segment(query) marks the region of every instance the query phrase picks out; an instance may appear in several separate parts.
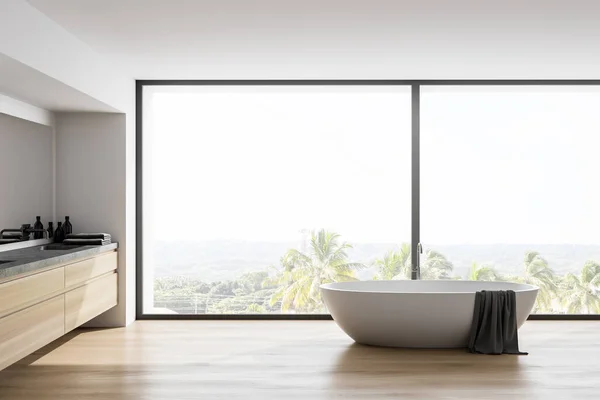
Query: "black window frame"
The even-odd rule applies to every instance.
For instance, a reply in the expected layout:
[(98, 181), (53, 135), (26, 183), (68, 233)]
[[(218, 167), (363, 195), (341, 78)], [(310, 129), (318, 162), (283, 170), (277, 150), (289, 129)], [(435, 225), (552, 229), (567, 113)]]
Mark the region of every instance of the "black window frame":
[[(391, 79), (381, 80), (377, 79), (343, 80), (315, 80), (136, 80), (136, 233), (136, 320), (332, 320), (331, 315), (323, 314), (144, 314), (143, 309), (143, 168), (143, 89), (147, 86), (403, 86), (411, 88), (411, 239), (411, 263), (416, 266), (418, 254), (417, 246), (420, 241), (420, 90), (421, 86), (600, 86), (600, 80), (558, 79), (524, 80), (470, 80), (466, 79), (451, 80), (399, 80)], [(528, 320), (600, 320), (600, 314), (531, 314)], [(411, 278), (416, 280), (416, 274), (413, 270)]]

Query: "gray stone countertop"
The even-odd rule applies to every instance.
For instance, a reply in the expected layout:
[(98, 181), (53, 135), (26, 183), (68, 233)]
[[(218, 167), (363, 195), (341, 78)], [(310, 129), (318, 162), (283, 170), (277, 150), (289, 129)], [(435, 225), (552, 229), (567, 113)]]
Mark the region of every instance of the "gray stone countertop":
[(80, 246), (73, 248), (54, 250), (44, 250), (45, 246), (36, 245), (31, 247), (5, 251), (0, 251), (0, 280), (17, 277), (19, 275), (34, 272), (38, 270), (48, 269), (56, 265), (72, 262), (99, 254), (111, 251), (118, 248), (118, 243), (115, 242), (110, 244), (101, 246)]

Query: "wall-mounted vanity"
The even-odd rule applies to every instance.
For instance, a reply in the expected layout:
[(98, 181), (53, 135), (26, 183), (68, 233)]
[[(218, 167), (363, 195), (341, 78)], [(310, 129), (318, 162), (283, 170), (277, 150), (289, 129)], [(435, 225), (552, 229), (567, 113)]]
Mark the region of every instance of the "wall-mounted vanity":
[(45, 246), (37, 246), (14, 250), (0, 252), (0, 370), (26, 356), (117, 305), (117, 243), (104, 246), (86, 246), (65, 250), (49, 249)]
[[(127, 250), (125, 199), (125, 182), (126, 116), (111, 107), (93, 101), (81, 94), (80, 107), (61, 107), (48, 96), (45, 101), (29, 102), (27, 94), (15, 90), (10, 93), (0, 93), (0, 157), (4, 166), (0, 171), (0, 230), (20, 228), (25, 224), (35, 225), (36, 216), (40, 216), (45, 230), (52, 221), (54, 227), (68, 215), (72, 217), (74, 233), (89, 232), (109, 232), (113, 241), (119, 241), (119, 249), (102, 246), (99, 251), (112, 253), (110, 257), (100, 257), (89, 248), (82, 248), (75, 251), (40, 250), (42, 246), (52, 243), (52, 238), (36, 239), (32, 233), (30, 240), (0, 244), (0, 368), (28, 353), (57, 337), (91, 319), (86, 325), (93, 328), (124, 326), (134, 318), (135, 304), (126, 300), (125, 284), (134, 285), (134, 253)], [(62, 330), (55, 330), (41, 316), (50, 314), (44, 311), (31, 315), (40, 308), (58, 304), (62, 295), (64, 303)], [(19, 322), (18, 315), (47, 325), (30, 327), (39, 330), (32, 334), (22, 325), (17, 336), (12, 336), (18, 329), (6, 329), (5, 321)], [(101, 285), (94, 280), (109, 272), (115, 284), (108, 288), (96, 289)], [(86, 281), (75, 281), (69, 277), (76, 271), (86, 271), (91, 268), (91, 273), (80, 272)], [(62, 287), (57, 288), (56, 283), (61, 271), (64, 275)], [(78, 299), (82, 300), (81, 307), (73, 308), (72, 304)], [(32, 269), (23, 268), (25, 264), (38, 266)], [(119, 280), (115, 279), (118, 259)], [(19, 345), (28, 342), (32, 345), (26, 348)], [(109, 264), (112, 269), (107, 273), (104, 268)], [(15, 257), (17, 249), (22, 258)], [(30, 283), (37, 284), (28, 290)], [(91, 298), (98, 303), (87, 302)], [(117, 291), (120, 302), (116, 303)], [(133, 289), (130, 297), (135, 298)]]

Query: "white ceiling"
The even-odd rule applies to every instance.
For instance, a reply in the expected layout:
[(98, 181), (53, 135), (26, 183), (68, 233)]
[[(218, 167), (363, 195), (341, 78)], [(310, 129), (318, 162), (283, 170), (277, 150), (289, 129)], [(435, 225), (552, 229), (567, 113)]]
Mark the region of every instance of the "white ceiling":
[(600, 1), (594, 0), (361, 0), (84, 0), (28, 0), (34, 6), (102, 54), (107, 56), (137, 78), (375, 78), (600, 78)]
[(75, 111), (90, 112), (115, 112), (115, 109), (67, 85), (0, 53), (0, 93), (50, 111), (61, 112)]

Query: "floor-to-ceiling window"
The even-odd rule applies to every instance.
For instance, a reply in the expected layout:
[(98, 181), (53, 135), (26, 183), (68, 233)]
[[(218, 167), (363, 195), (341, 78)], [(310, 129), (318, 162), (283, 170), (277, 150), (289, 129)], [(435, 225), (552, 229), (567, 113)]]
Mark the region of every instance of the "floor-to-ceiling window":
[(280, 315), (325, 313), (318, 287), (324, 282), (360, 279), (410, 279), (417, 243), (422, 242), (421, 279), (509, 280), (535, 284), (541, 288), (534, 312), (545, 314), (600, 314), (600, 216), (595, 209), (600, 189), (594, 175), (600, 139), (599, 87), (594, 84), (524, 83), (424, 82), (399, 81), (375, 82), (231, 82), (186, 84), (139, 82), (139, 166), (138, 182), (140, 251), (138, 265), (141, 315)]
[(411, 99), (410, 86), (159, 86), (144, 88), (143, 175), (143, 284), (144, 314), (309, 314), (326, 312), (321, 300), (319, 287), (322, 283), (359, 279), (391, 279), (409, 269), (411, 204)]
[(479, 280), (507, 280), (539, 285), (540, 289), (534, 313), (600, 313), (600, 214), (598, 210), (600, 187), (597, 176), (600, 145), (600, 91), (594, 87), (576, 86), (422, 86), (421, 91), (421, 236), (425, 253), (422, 276), (426, 279), (455, 278)]

